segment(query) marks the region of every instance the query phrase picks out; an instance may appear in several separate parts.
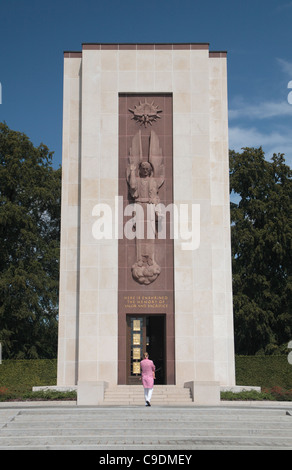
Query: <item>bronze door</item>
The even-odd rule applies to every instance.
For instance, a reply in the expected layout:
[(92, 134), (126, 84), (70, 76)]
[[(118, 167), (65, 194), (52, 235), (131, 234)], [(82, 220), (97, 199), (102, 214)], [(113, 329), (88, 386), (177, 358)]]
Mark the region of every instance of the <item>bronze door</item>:
[(140, 362), (143, 358), (143, 354), (146, 350), (146, 321), (145, 317), (139, 316), (127, 316), (127, 383), (132, 385), (133, 384), (141, 384), (141, 377)]
[(165, 315), (158, 315), (154, 314), (149, 316), (143, 315), (127, 315), (127, 384), (141, 384), (141, 377), (140, 362), (143, 358), (143, 353), (148, 352), (151, 360), (154, 362), (156, 369), (156, 384), (166, 384), (166, 358), (165, 335)]

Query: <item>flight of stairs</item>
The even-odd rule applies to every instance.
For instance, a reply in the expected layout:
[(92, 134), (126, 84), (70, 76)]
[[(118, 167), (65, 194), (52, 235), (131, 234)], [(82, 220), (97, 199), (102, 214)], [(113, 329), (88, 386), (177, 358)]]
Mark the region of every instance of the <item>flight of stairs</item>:
[[(112, 386), (106, 389), (103, 404), (106, 405), (145, 405), (144, 396), (144, 390), (142, 385), (118, 385), (116, 386)], [(183, 388), (182, 386), (170, 385), (155, 385), (153, 391), (151, 402), (151, 405), (192, 405), (192, 400), (191, 393), (189, 388)]]
[[(292, 450), (292, 402), (274, 402), (270, 405), (266, 402), (256, 402), (257, 404), (232, 405), (223, 403), (217, 407), (175, 406), (98, 406), (90, 407), (58, 402), (12, 402), (0, 403), (0, 450), (100, 450), (102, 455), (111, 450), (137, 450), (148, 456), (144, 465), (154, 463), (150, 458), (159, 449), (166, 452), (159, 453), (163, 456), (168, 454), (168, 450), (183, 457), (187, 451), (196, 450)], [(143, 465), (142, 460), (138, 454), (132, 454), (135, 469), (135, 460)], [(170, 462), (179, 465), (180, 461)], [(187, 463), (185, 459), (182, 463)]]

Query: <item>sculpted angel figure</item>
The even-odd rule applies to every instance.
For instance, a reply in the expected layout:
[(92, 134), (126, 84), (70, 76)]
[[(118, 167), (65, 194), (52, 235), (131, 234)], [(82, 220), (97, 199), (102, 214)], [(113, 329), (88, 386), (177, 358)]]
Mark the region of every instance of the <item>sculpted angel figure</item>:
[(151, 130), (149, 146), (149, 160), (143, 162), (141, 139), (141, 130), (133, 138), (129, 159), (129, 164), (127, 170), (127, 180), (130, 194), (134, 201), (142, 207), (143, 211), (136, 211), (136, 226), (141, 223), (145, 229), (144, 233), (148, 234), (147, 238), (142, 239), (136, 238), (136, 261), (132, 267), (132, 274), (134, 279), (141, 284), (149, 284), (157, 278), (161, 271), (160, 267), (155, 260), (155, 219), (157, 215), (156, 206), (160, 202), (159, 193), (159, 188), (164, 184), (164, 166), (158, 137), (154, 131)]

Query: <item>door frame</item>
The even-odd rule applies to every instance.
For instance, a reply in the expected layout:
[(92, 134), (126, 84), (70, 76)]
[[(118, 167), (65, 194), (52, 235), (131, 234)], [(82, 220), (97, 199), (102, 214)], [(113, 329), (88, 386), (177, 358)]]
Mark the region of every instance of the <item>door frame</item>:
[[(167, 368), (166, 351), (166, 314), (133, 314), (126, 314), (126, 330), (127, 328), (126, 337), (126, 384), (133, 385), (141, 384), (140, 362), (143, 358), (143, 355), (146, 351), (149, 352), (148, 346), (150, 344), (146, 341), (152, 341), (147, 335), (147, 322), (151, 322), (151, 318), (158, 317), (163, 320), (163, 329), (162, 333), (163, 337), (163, 365), (164, 371), (163, 382), (166, 383), (167, 379), (166, 366)], [(132, 373), (135, 367), (137, 371), (137, 375)], [(140, 330), (138, 327), (140, 324)], [(151, 356), (150, 359), (154, 359)]]

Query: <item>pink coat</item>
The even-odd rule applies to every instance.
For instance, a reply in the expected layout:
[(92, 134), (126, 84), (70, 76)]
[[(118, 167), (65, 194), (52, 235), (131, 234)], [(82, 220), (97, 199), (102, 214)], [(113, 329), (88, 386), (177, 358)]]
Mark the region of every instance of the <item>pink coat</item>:
[(143, 359), (140, 364), (141, 364), (142, 379), (142, 383), (144, 388), (153, 388), (154, 383), (154, 379), (153, 376), (155, 371), (155, 367), (152, 360), (147, 359)]

